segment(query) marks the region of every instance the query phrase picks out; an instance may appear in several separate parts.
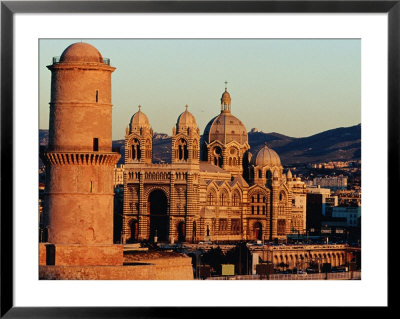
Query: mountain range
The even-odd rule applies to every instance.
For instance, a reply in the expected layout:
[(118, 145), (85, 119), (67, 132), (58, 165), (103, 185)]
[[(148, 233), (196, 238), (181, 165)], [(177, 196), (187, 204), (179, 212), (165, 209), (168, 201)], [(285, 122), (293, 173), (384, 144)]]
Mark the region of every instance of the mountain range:
[[(348, 127), (342, 127), (329, 130), (307, 137), (295, 138), (273, 132), (271, 133), (258, 132), (255, 128), (248, 133), (250, 148), (250, 152), (253, 154), (266, 144), (277, 152), (281, 159), (282, 166), (335, 161), (340, 161), (361, 160), (361, 124)], [(160, 133), (155, 133), (153, 137), (153, 162), (170, 162), (171, 158), (171, 137), (166, 134)], [(48, 130), (39, 130), (39, 145), (46, 147), (48, 143)], [(115, 140), (113, 143), (113, 149), (119, 149), (122, 155), (119, 163), (123, 163), (124, 153), (124, 140)]]

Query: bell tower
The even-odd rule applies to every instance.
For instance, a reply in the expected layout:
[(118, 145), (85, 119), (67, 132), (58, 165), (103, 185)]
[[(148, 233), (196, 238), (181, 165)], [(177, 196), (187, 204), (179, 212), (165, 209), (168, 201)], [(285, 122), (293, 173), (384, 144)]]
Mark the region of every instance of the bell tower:
[(197, 125), (195, 118), (192, 113), (188, 112), (188, 105), (185, 105), (186, 110), (182, 113), (179, 116), (175, 127), (173, 127), (172, 136), (172, 164), (191, 164), (198, 165), (200, 156), (199, 151), (200, 131)]
[(125, 140), (125, 163), (132, 163), (141, 164), (145, 163), (150, 164), (152, 163), (152, 145), (153, 131), (149, 123), (148, 117), (141, 110), (141, 105), (139, 105), (138, 110), (132, 117), (130, 122), (126, 129)]

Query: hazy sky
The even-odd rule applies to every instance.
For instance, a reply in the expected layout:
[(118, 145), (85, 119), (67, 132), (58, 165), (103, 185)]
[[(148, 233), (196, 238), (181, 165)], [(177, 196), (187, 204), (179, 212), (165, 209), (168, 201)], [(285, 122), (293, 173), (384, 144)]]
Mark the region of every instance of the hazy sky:
[(228, 90), (232, 99), (232, 113), (244, 123), (248, 131), (254, 127), (264, 132), (276, 132), (295, 137), (303, 137), (337, 127), (354, 125), (361, 122), (361, 40), (355, 39), (292, 39), (159, 39), (120, 39), (98, 40), (84, 39), (52, 40), (43, 39), (39, 41), (40, 111), (40, 128), (48, 128), (51, 72), (45, 67), (52, 63), (52, 56), (60, 56), (68, 45), (82, 40), (95, 46), (103, 56), (111, 59), (111, 65), (117, 68), (112, 75), (113, 131), (113, 139), (122, 139), (131, 117), (140, 103), (154, 131), (170, 134), (177, 118), (187, 103), (195, 118), (202, 134), (207, 122), (220, 112), (220, 99), (225, 87), (224, 81), (228, 81)]

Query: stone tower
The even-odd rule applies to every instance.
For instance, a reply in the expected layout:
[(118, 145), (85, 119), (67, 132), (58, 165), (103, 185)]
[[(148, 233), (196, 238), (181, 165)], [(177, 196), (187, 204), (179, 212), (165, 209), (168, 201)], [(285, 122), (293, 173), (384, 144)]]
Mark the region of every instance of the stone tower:
[(172, 164), (181, 164), (185, 165), (190, 164), (199, 165), (199, 151), (200, 131), (197, 125), (196, 121), (194, 117), (188, 110), (188, 106), (186, 105), (186, 109), (183, 113), (179, 115), (176, 125), (173, 129), (172, 136)]
[(152, 163), (152, 145), (153, 131), (150, 125), (147, 117), (141, 110), (141, 105), (138, 106), (139, 110), (132, 117), (129, 125), (126, 129), (125, 140), (125, 163)]
[[(75, 43), (66, 48), (61, 57), (53, 58), (53, 64), (47, 67), (52, 72), (50, 109), (49, 140), (48, 151), (41, 155), (46, 164), (46, 210), (48, 226), (48, 242), (54, 244), (51, 258), (50, 264), (97, 264), (95, 258), (102, 259), (102, 264), (107, 264), (107, 258), (113, 259), (112, 255), (120, 248), (113, 247), (113, 169), (120, 156), (112, 151), (112, 115), (111, 92), (111, 75), (115, 68), (111, 67), (109, 59), (104, 59), (96, 48), (86, 43)], [(61, 257), (68, 254), (68, 258)]]

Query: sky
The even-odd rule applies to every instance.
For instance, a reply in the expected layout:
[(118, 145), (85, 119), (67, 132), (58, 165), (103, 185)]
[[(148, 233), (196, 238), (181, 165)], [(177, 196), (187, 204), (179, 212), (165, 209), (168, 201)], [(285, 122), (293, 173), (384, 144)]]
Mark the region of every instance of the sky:
[(305, 137), (330, 129), (355, 125), (361, 123), (361, 39), (40, 39), (39, 44), (39, 112), (40, 118), (39, 128), (47, 130), (49, 123), (49, 109), (51, 73), (45, 66), (52, 64), (52, 57), (61, 55), (65, 48), (73, 43), (82, 41), (94, 45), (105, 58), (110, 58), (112, 66), (117, 67), (112, 75), (113, 139), (123, 139), (126, 127), (140, 104), (142, 110), (148, 117), (153, 131), (170, 135), (178, 117), (185, 109), (186, 103), (196, 120), (202, 134), (207, 123), (220, 112), (220, 99), (225, 87), (225, 80), (232, 99), (231, 109), (233, 114), (242, 121), (248, 130), (255, 128), (266, 133), (274, 132), (294, 137)]

